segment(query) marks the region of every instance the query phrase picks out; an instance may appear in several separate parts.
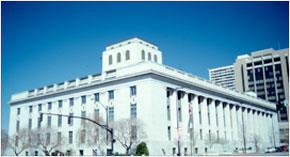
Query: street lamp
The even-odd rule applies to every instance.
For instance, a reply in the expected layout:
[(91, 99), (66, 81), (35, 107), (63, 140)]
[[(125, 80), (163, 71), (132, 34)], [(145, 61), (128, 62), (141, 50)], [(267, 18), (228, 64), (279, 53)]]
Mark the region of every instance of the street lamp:
[(176, 106), (177, 120), (177, 128), (178, 142), (178, 151), (177, 155), (180, 156), (181, 155), (180, 150), (180, 144), (181, 134), (181, 130), (179, 128), (179, 119), (180, 121), (179, 116), (179, 109), (178, 105), (179, 107), (178, 102), (178, 89), (182, 89), (184, 87), (178, 87), (174, 89), (176, 92)]

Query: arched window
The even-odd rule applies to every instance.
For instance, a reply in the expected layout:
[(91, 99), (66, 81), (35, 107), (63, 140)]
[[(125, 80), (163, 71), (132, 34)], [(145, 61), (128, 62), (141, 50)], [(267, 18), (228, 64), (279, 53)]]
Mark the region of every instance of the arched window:
[(129, 60), (130, 58), (130, 53), (128, 49), (126, 52), (126, 60)]
[(110, 55), (109, 58), (109, 65), (111, 65), (113, 61), (112, 55)]
[(157, 62), (157, 55), (155, 53), (154, 57), (154, 61)]
[(142, 60), (145, 60), (145, 52), (146, 51), (142, 50)]
[(121, 54), (120, 51), (117, 55), (117, 63), (121, 62)]
[(151, 61), (151, 53), (149, 51), (148, 56), (148, 60)]

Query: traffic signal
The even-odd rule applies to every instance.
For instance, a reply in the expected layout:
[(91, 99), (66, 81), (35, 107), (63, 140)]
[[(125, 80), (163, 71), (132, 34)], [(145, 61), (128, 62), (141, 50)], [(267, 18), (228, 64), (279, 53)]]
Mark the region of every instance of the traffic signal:
[(283, 111), (284, 105), (280, 103), (282, 102), (278, 101), (277, 102), (276, 107), (277, 111)]
[(40, 117), (39, 121), (42, 122), (43, 118), (43, 113), (40, 113)]

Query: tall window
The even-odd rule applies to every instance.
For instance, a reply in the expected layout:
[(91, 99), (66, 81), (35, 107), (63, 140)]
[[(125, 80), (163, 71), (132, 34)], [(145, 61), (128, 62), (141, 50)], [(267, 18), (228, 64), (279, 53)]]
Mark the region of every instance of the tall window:
[(171, 120), (170, 109), (170, 105), (167, 105), (167, 120), (170, 121)]
[(94, 116), (95, 121), (99, 121), (99, 109), (95, 109)]
[(210, 124), (210, 106), (211, 100), (209, 99), (207, 99), (207, 106), (208, 120), (208, 124), (210, 127), (211, 122)]
[(41, 128), (41, 123), (40, 118), (39, 116), (38, 120), (37, 124), (38, 122), (38, 126), (36, 127)]
[(137, 95), (136, 94), (136, 86), (131, 86), (130, 88), (131, 92), (131, 96)]
[(154, 56), (154, 61), (157, 62), (158, 62), (156, 53)]
[(42, 111), (42, 104), (38, 104), (38, 110), (39, 112)]
[(145, 52), (146, 51), (142, 50), (142, 60), (145, 60)]
[(203, 140), (202, 131), (202, 129), (200, 129), (200, 140)]
[(18, 147), (18, 144), (19, 136), (16, 136), (15, 140), (16, 138), (15, 142), (15, 146)]
[(233, 127), (232, 120), (232, 113), (233, 105), (230, 105), (230, 117), (231, 129)]
[(131, 139), (134, 141), (138, 140), (137, 139), (137, 130), (136, 126), (131, 126)]
[(181, 107), (178, 107), (178, 116), (179, 122), (182, 122), (182, 116)]
[(218, 101), (215, 102), (215, 106), (216, 120), (216, 125), (219, 126), (218, 115), (218, 105), (219, 105)]
[(61, 108), (62, 108), (62, 100), (59, 100), (58, 103), (58, 107)]
[(73, 131), (69, 131), (69, 144), (72, 144), (73, 142)]
[(112, 55), (110, 55), (109, 58), (109, 65), (111, 65), (113, 61)]
[[(81, 113), (81, 117), (86, 117), (86, 111), (82, 111)], [(83, 119), (81, 119), (81, 125), (84, 125), (85, 124), (85, 120)]]
[(21, 110), (19, 109), (21, 108), (17, 108), (17, 115), (20, 115)]
[(151, 61), (151, 53), (149, 51), (148, 56), (148, 60)]
[(99, 93), (96, 93), (94, 94), (95, 98), (95, 102), (99, 102)]
[(85, 96), (81, 96), (81, 98), (82, 104), (86, 104), (86, 96), (84, 95)]
[(109, 107), (109, 121), (114, 121), (114, 107)]
[(74, 106), (74, 98), (70, 98), (69, 100), (70, 104), (70, 107)]
[(51, 116), (48, 116), (48, 120), (47, 123), (48, 127), (51, 127)]
[(17, 120), (16, 129), (17, 133), (19, 130), (20, 126), (20, 122), (21, 121)]
[(48, 102), (48, 110), (51, 110), (52, 108), (52, 103), (50, 102)]
[(47, 133), (47, 134), (46, 138), (47, 136), (46, 140), (46, 144), (49, 145), (50, 143), (50, 133)]
[(121, 62), (121, 54), (120, 51), (117, 55), (117, 63)]
[(60, 115), (58, 115), (58, 127), (61, 127), (62, 125), (62, 116)]
[[(69, 125), (72, 126), (73, 126), (73, 118), (70, 118), (69, 121)], [(69, 116), (74, 116), (74, 113), (69, 113)]]
[(32, 126), (32, 120), (33, 119), (29, 118), (29, 130), (31, 130)]
[(131, 104), (131, 118), (136, 118), (137, 107), (136, 104)]
[(86, 131), (85, 130), (81, 130), (81, 142), (82, 144), (85, 143), (85, 139)]
[(29, 106), (29, 113), (32, 113), (33, 111), (33, 107), (31, 106)]
[(130, 58), (130, 51), (128, 49), (126, 52), (126, 60), (129, 60)]
[(168, 126), (168, 131), (167, 129), (168, 135), (168, 139), (170, 142), (171, 138), (171, 128), (172, 127)]
[(58, 143), (60, 143), (62, 139), (61, 134), (61, 132), (58, 132), (57, 135), (57, 139)]
[(110, 91), (109, 92), (109, 100), (114, 99), (114, 91), (112, 90)]

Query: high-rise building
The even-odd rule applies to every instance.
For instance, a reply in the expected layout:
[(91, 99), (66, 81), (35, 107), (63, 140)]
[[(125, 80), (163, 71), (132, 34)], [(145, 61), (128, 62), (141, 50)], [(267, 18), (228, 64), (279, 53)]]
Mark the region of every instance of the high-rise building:
[(230, 89), (235, 89), (235, 80), (234, 69), (233, 65), (229, 65), (231, 66), (227, 66), (211, 69), (209, 69), (209, 75), (210, 81), (214, 83)]
[[(162, 53), (157, 46), (138, 38), (132, 38), (106, 47), (103, 53), (103, 69), (102, 73), (74, 79), (26, 91), (12, 95), (10, 103), (11, 107), (10, 111), (9, 136), (15, 139), (15, 144), (19, 148), (28, 141), (32, 141), (30, 137), (35, 137), (39, 143), (50, 147), (54, 143), (59, 141), (63, 143), (53, 149), (69, 155), (105, 155), (106, 151), (111, 148), (110, 142), (98, 141), (107, 133), (100, 133), (101, 128), (90, 130), (90, 122), (74, 118), (72, 116), (84, 117), (96, 120), (104, 119), (100, 123), (104, 126), (108, 119), (109, 128), (114, 128), (114, 153), (126, 154), (126, 145), (133, 143), (131, 151), (133, 151), (139, 139), (146, 142), (150, 155), (202, 154), (210, 152), (218, 153), (227, 150), (231, 152), (243, 149), (245, 140), (247, 150), (252, 152), (256, 149), (252, 137), (259, 137), (264, 139), (259, 145), (261, 150), (266, 147), (279, 145), (279, 136), (275, 136), (274, 132), (278, 132), (278, 122), (275, 104), (253, 96), (221, 87), (206, 80), (162, 64)], [(43, 155), (42, 150), (38, 147), (28, 147), (19, 155)], [(126, 125), (117, 125), (121, 119), (131, 122), (138, 121), (143, 123), (138, 128), (136, 123), (126, 123)], [(210, 147), (210, 143), (218, 140), (223, 142)], [(29, 132), (37, 131), (42, 129), (42, 131), (35, 134), (29, 134)], [(134, 124), (127, 128), (127, 124)], [(70, 115), (71, 118), (64, 117)]]
[[(289, 48), (279, 50), (275, 50), (271, 48), (254, 52), (251, 53), (251, 56), (247, 55), (242, 55), (237, 58), (235, 64), (234, 62), (235, 82), (236, 90), (243, 92), (247, 92), (251, 91), (256, 93), (258, 97), (274, 103), (288, 104), (289, 98), (289, 62), (288, 64)], [(281, 143), (289, 143), (287, 136), (289, 132), (289, 107), (284, 107), (279, 112), (280, 135)]]

